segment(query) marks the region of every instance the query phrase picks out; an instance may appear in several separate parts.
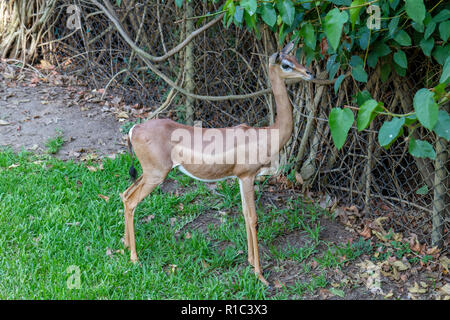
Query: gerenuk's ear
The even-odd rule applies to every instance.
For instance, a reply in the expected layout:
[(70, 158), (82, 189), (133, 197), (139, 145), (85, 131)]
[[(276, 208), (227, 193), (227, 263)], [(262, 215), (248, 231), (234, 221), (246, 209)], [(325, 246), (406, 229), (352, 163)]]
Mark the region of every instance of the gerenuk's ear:
[(280, 53), (286, 55), (290, 53), (294, 47), (294, 41), (289, 42), (283, 49), (282, 49)]
[(269, 59), (269, 63), (273, 65), (279, 63), (280, 61), (279, 57), (279, 53), (277, 52), (273, 54), (272, 54)]

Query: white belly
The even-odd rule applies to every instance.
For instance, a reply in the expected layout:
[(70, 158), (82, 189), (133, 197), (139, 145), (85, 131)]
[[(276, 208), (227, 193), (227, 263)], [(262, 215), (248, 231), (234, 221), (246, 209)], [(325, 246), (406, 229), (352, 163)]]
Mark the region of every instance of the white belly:
[(228, 176), (216, 179), (203, 179), (195, 176), (186, 170), (182, 165), (178, 164), (179, 165), (174, 165), (173, 168), (176, 167), (183, 173), (192, 178), (203, 182), (215, 182), (225, 180), (229, 178), (236, 178), (236, 176)]

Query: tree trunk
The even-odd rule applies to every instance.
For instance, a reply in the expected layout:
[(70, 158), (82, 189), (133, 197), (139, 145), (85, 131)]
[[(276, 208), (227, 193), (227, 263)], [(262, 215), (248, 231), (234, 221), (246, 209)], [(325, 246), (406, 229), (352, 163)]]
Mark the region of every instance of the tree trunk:
[[(448, 143), (444, 138), (436, 137), (435, 150), (436, 148), (436, 158), (434, 164), (435, 171), (434, 172), (434, 184), (433, 188), (434, 194), (432, 220), (432, 246), (442, 247), (444, 236), (444, 225), (445, 221), (449, 216), (450, 206), (448, 200), (449, 197), (448, 192), (448, 172), (447, 168), (448, 154)], [(445, 109), (449, 110), (449, 104), (447, 104)]]
[[(185, 57), (185, 76), (186, 90), (191, 93), (194, 93), (195, 84), (194, 75), (195, 71), (194, 64), (195, 60), (194, 53), (194, 42), (192, 41), (186, 46)], [(194, 2), (185, 2), (184, 4), (186, 7), (185, 15), (186, 23), (186, 34), (191, 34), (194, 30), (194, 20), (189, 18), (191, 18), (194, 16)], [(186, 96), (185, 108), (186, 114), (186, 125), (194, 125), (194, 98)]]

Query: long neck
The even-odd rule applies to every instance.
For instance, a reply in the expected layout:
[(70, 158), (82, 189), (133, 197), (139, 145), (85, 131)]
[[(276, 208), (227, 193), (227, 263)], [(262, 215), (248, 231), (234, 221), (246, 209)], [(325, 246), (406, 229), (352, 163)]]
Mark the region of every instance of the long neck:
[(290, 137), (292, 133), (293, 129), (293, 121), (292, 108), (285, 85), (284, 80), (279, 77), (276, 70), (275, 71), (273, 66), (269, 66), (269, 77), (271, 84), (275, 100), (277, 113), (274, 124), (270, 127), (279, 130), (279, 145), (280, 149), (286, 144)]

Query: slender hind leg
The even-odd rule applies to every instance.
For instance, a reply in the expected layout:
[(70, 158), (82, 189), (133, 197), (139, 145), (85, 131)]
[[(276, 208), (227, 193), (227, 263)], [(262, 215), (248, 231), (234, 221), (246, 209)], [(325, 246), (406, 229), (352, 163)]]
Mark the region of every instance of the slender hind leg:
[(149, 172), (144, 170), (144, 174), (139, 179), (122, 194), (122, 199), (124, 206), (125, 226), (124, 245), (130, 248), (130, 259), (134, 262), (138, 261), (136, 250), (134, 228), (134, 212), (138, 204), (160, 184), (164, 180), (167, 175), (168, 171), (162, 176), (160, 171)]
[[(136, 187), (140, 182), (141, 181), (143, 176), (141, 175), (128, 189), (121, 194), (120, 195), (120, 196), (123, 202), (125, 198), (129, 197), (129, 195)], [(125, 222), (124, 231), (124, 244), (125, 248), (128, 248), (129, 246), (128, 225), (127, 213), (124, 209), (124, 218)]]
[[(247, 233), (247, 237), (251, 239), (253, 252), (254, 271), (256, 276), (266, 285), (270, 285), (267, 281), (263, 276), (259, 261), (259, 256), (257, 234), (257, 217), (255, 204), (254, 193), (254, 177), (246, 177), (241, 180), (242, 190), (242, 194), (245, 200), (245, 205), (247, 212), (248, 223), (249, 227), (246, 232), (250, 231), (250, 238)], [(249, 255), (250, 258), (250, 251)]]

